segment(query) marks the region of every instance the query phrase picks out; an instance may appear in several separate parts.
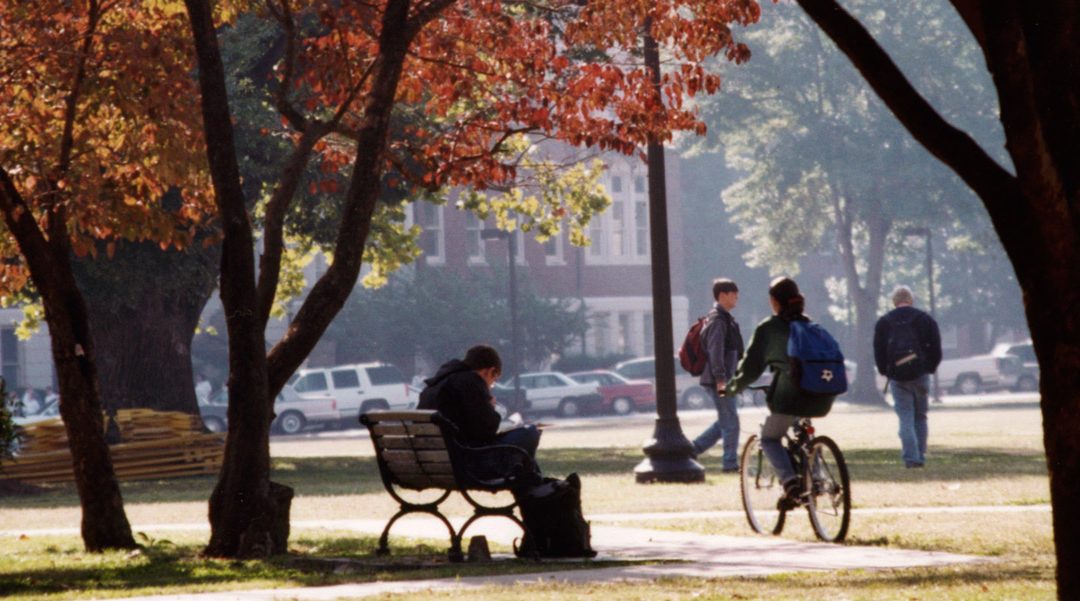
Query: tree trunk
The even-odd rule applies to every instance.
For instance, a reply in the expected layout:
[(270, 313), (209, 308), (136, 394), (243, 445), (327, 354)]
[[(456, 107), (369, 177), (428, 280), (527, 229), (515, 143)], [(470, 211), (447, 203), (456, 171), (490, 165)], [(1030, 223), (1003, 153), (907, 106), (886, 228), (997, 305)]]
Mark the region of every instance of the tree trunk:
[[(198, 408), (193, 386), (191, 343), (203, 308), (216, 285), (217, 261), (220, 247), (215, 245), (205, 249), (197, 243), (187, 251), (162, 251), (158, 245), (150, 243), (120, 245), (113, 258), (84, 259), (76, 262), (76, 276), (85, 295), (90, 317), (90, 326), (96, 346), (102, 401), (110, 413), (122, 408), (150, 408), (163, 411), (178, 411), (198, 415)], [(144, 276), (148, 273), (170, 273), (169, 281)]]
[(61, 401), (60, 408), (73, 459), (75, 481), (82, 507), (81, 531), (85, 549), (95, 552), (111, 548), (136, 548), (106, 442), (103, 409), (98, 392), (97, 375), (93, 360), (93, 351), (85, 307), (69, 272), (67, 285), (61, 290), (41, 290), (51, 339), (52, 353), (58, 378)]
[(833, 205), (840, 254), (844, 269), (847, 290), (855, 309), (854, 335), (855, 339), (855, 358), (858, 368), (852, 392), (849, 396), (855, 403), (876, 405), (884, 403), (884, 399), (876, 384), (876, 366), (873, 353), (873, 338), (877, 315), (878, 300), (880, 295), (886, 241), (892, 223), (879, 215), (868, 217), (866, 225), (869, 233), (866, 275), (860, 276), (857, 267), (857, 260), (854, 242), (854, 219), (850, 206), (838, 192), (834, 192)]

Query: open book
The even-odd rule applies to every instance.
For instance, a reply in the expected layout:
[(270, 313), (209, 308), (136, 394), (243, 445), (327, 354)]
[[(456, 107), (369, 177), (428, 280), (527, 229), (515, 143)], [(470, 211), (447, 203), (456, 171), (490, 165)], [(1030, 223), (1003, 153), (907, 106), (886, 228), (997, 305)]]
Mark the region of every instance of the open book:
[[(525, 421), (521, 413), (515, 412), (504, 419), (501, 423), (497, 432), (497, 434), (502, 434), (509, 431), (529, 425), (531, 423)], [(548, 427), (548, 424), (537, 422), (531, 424), (539, 428), (543, 428)]]

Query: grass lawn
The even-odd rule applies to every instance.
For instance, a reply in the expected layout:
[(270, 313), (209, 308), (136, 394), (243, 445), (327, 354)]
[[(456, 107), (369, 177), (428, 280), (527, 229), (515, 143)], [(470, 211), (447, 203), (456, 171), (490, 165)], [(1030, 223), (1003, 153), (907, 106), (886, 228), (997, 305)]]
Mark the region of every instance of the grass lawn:
[[(924, 470), (904, 470), (899, 460), (896, 420), (891, 411), (838, 406), (828, 418), (814, 421), (819, 432), (837, 440), (850, 466), (855, 509), (848, 542), (856, 544), (992, 555), (994, 563), (947, 568), (837, 573), (710, 581), (674, 579), (648, 584), (530, 587), (527, 593), (492, 588), (484, 591), (483, 598), (573, 599), (602, 597), (616, 599), (1054, 599), (1052, 537), (1049, 512), (1023, 507), (1050, 502), (1038, 405), (1018, 403), (1006, 405), (932, 407), (929, 462)], [(235, 588), (271, 587), (534, 569), (516, 562), (501, 562), (494, 566), (441, 566), (446, 541), (438, 539), (395, 549), (408, 566), (373, 558), (374, 541), (353, 534), (295, 531), (290, 545), (297, 556), (358, 558), (369, 565), (352, 574), (334, 574), (280, 559), (268, 562), (218, 562), (196, 558), (206, 533), (149, 533), (155, 537), (141, 554), (82, 554), (77, 536), (0, 538), (0, 595), (22, 598), (78, 598)], [(705, 485), (638, 485), (633, 482), (632, 467), (642, 459), (641, 446), (652, 430), (652, 418), (639, 416), (630, 419), (602, 418), (558, 425), (545, 432), (539, 459), (546, 472), (561, 476), (574, 470), (583, 476), (586, 515), (740, 509), (737, 476), (720, 473), (719, 448), (701, 458), (709, 473)], [(387, 519), (397, 508), (383, 491), (367, 439), (347, 436), (274, 442), (274, 479), (296, 488), (292, 519)], [(122, 484), (127, 511), (132, 524), (205, 523), (206, 503), (214, 477)], [(72, 486), (54, 486), (42, 494), (0, 497), (0, 530), (77, 527), (81, 516)], [(664, 520), (627, 525), (743, 536), (751, 535), (742, 517), (726, 517)], [(813, 540), (805, 516), (793, 515), (783, 535), (788, 538)], [(692, 438), (713, 418), (706, 411), (682, 416), (683, 430)], [(973, 506), (1018, 506), (1018, 512), (950, 512), (934, 508)], [(742, 410), (743, 441), (763, 418), (761, 409)], [(450, 515), (467, 515), (464, 503), (446, 506)], [(477, 598), (475, 591), (442, 595)], [(920, 512), (898, 511), (910, 507), (931, 508)]]

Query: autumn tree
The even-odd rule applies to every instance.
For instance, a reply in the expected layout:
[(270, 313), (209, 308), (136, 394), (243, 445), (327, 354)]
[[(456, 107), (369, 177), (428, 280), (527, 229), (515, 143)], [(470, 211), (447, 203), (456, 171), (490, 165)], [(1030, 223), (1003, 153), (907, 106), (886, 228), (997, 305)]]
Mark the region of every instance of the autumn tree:
[[(72, 259), (99, 251), (111, 255), (117, 240), (151, 240), (163, 246), (184, 246), (192, 241), (192, 229), (204, 215), (199, 190), (205, 179), (191, 153), (192, 141), (201, 139), (192, 105), (184, 100), (194, 94), (193, 83), (184, 73), (188, 43), (181, 26), (156, 9), (139, 2), (111, 1), (64, 2), (47, 0), (33, 3), (10, 1), (0, 4), (0, 104), (5, 115), (0, 130), (0, 210), (4, 226), (0, 252), (11, 259), (0, 264), (0, 285), (7, 296), (32, 284), (40, 298), (49, 330), (62, 403), (60, 409), (72, 453), (75, 481), (83, 512), (81, 529), (85, 547), (92, 551), (135, 546), (106, 443), (94, 347), (85, 303), (73, 275)], [(185, 192), (174, 206), (162, 206), (159, 200), (170, 189), (183, 185)]]
[(1074, 309), (1080, 305), (1080, 167), (1080, 39), (1080, 5), (1064, 0), (1029, 3), (1012, 0), (955, 0), (951, 2), (980, 48), (997, 93), (1011, 166), (999, 163), (967, 133), (946, 119), (916, 90), (884, 49), (857, 19), (832, 0), (796, 0), (835, 43), (912, 135), (965, 182), (984, 204), (1014, 268), (1024, 296), (1028, 324), (1041, 368), (1041, 402), (1056, 544), (1058, 598), (1080, 599), (1080, 472), (1080, 341), (1080, 319)]
[[(229, 432), (223, 473), (211, 499), (211, 539), (206, 552), (226, 556), (254, 555), (284, 550), (290, 490), (270, 483), (268, 441), (273, 396), (313, 347), (356, 285), (383, 175), (394, 171), (404, 177), (421, 165), (419, 187), (470, 186), (480, 189), (512, 180), (515, 170), (502, 151), (508, 142), (531, 132), (571, 143), (632, 154), (652, 134), (666, 139), (673, 130), (702, 128), (690, 109), (680, 104), (685, 96), (717, 89), (719, 81), (700, 66), (705, 57), (723, 51), (732, 59), (745, 58), (745, 49), (734, 41), (727, 23), (754, 21), (759, 10), (754, 2), (664, 2), (646, 7), (633, 2), (580, 3), (567, 1), (517, 3), (488, 0), (389, 0), (369, 4), (277, 1), (264, 3), (287, 36), (277, 103), (296, 148), (266, 207), (263, 249), (257, 274), (251, 221), (239, 176), (229, 103), (216, 31), (227, 14), (215, 14), (208, 0), (185, 0), (196, 53), (208, 157), (224, 233), (221, 292), (228, 320), (230, 367)], [(263, 332), (276, 290), (283, 247), (282, 222), (298, 185), (298, 175), (316, 153), (330, 172), (346, 175), (332, 263), (301, 305), (283, 339), (265, 356)], [(667, 42), (672, 65), (662, 82), (670, 107), (658, 107), (649, 88), (647, 71), (622, 59), (636, 47), (645, 18), (651, 17), (653, 33)], [(405, 126), (405, 136), (388, 143), (391, 118), (398, 107), (426, 115)], [(544, 219), (560, 220), (567, 211), (551, 206)]]

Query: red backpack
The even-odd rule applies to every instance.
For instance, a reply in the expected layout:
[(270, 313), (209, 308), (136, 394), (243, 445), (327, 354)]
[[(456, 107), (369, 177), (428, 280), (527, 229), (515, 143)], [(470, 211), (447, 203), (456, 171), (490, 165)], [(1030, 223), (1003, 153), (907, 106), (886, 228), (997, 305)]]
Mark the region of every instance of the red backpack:
[(701, 335), (704, 328), (711, 322), (715, 315), (711, 313), (701, 317), (689, 328), (678, 354), (681, 367), (694, 376), (700, 376), (707, 367), (707, 354), (703, 346)]

